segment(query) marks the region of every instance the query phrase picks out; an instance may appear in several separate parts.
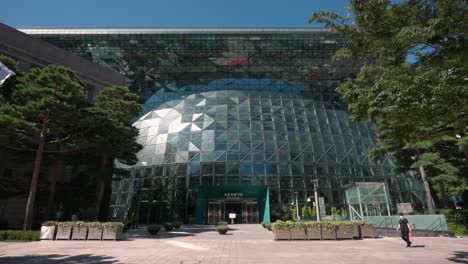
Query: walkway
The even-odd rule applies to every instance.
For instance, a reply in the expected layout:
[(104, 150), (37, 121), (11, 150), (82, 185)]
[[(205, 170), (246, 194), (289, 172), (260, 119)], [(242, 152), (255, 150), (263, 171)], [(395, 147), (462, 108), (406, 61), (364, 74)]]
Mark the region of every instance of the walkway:
[(30, 264), (45, 263), (57, 264), (94, 263), (114, 263), (143, 264), (147, 263), (170, 264), (279, 264), (330, 263), (380, 263), (432, 263), (436, 264), (447, 263), (468, 263), (468, 239), (444, 238), (414, 238), (415, 248), (404, 248), (404, 242), (397, 238), (370, 239), (350, 241), (274, 241), (272, 234), (258, 225), (231, 225), (230, 235), (220, 236), (212, 227), (204, 226), (189, 226), (169, 233), (162, 232), (156, 236), (150, 236), (142, 229), (127, 233), (125, 241), (45, 241), (25, 243), (0, 243), (0, 264), (20, 264), (26, 263)]

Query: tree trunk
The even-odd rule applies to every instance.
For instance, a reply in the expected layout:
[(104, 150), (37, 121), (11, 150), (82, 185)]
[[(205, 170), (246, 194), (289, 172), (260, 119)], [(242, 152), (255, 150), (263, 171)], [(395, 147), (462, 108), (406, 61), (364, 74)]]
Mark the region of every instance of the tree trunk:
[(95, 215), (95, 219), (98, 220), (102, 203), (104, 193), (105, 189), (105, 176), (107, 176), (102, 174), (106, 173), (106, 170), (108, 157), (107, 153), (104, 153), (101, 160), (101, 171), (99, 176), (98, 177), (98, 189), (96, 199)]
[(423, 166), (419, 166), (419, 171), (424, 185), (425, 191), (425, 195), (427, 207), (430, 214), (435, 214), (435, 210), (434, 206), (431, 192), (429, 184), (426, 178), (426, 175), (425, 170)]
[(31, 229), (32, 223), (33, 214), (35, 198), (37, 189), (37, 185), (43, 156), (46, 134), (45, 130), (40, 132), (40, 137), (38, 147), (36, 151), (34, 166), (33, 172), (28, 199), (26, 209), (25, 217), (23, 226), (23, 230), (27, 230)]
[(449, 208), (448, 199), (447, 201), (447, 196), (444, 184), (442, 181), (439, 181), (438, 184), (439, 189), (444, 208), (447, 209)]
[(52, 215), (55, 210), (55, 199), (56, 185), (57, 177), (60, 175), (61, 161), (57, 160), (54, 160), (51, 165), (50, 180), (49, 190), (48, 203), (46, 216), (50, 219), (52, 218)]

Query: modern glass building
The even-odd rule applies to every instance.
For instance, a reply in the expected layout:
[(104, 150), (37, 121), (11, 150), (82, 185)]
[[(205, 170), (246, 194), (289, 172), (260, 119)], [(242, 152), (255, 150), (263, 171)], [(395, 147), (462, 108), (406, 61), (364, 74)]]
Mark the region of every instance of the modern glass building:
[[(235, 213), (237, 223), (249, 223), (286, 218), (297, 203), (300, 209), (314, 198), (314, 180), (318, 180), (319, 197), (323, 197), (322, 209), (328, 214), (332, 207), (349, 212), (353, 207), (347, 201), (345, 191), (357, 183), (366, 182), (376, 183), (383, 198), (360, 205), (360, 215), (384, 215), (399, 202), (408, 202), (423, 206), (424, 190), (418, 179), (408, 175), (399, 177), (391, 176), (391, 159), (375, 164), (368, 159), (367, 151), (378, 142), (371, 124), (352, 122), (345, 104), (334, 90), (341, 81), (357, 73), (359, 66), (348, 62), (335, 62), (330, 59), (335, 51), (345, 45), (338, 35), (326, 29), (278, 28), (163, 29), (147, 28), (115, 29), (23, 29), (23, 31), (96, 63), (113, 69), (126, 76), (128, 88), (139, 95), (144, 110), (133, 123), (141, 131), (138, 140), (144, 147), (138, 154), (139, 163), (126, 169), (131, 173), (116, 176), (112, 186), (110, 216), (120, 219), (131, 219), (140, 223), (160, 222), (177, 216), (181, 220), (199, 223), (211, 223), (228, 219), (230, 213)], [(370, 189), (370, 195), (378, 196)]]

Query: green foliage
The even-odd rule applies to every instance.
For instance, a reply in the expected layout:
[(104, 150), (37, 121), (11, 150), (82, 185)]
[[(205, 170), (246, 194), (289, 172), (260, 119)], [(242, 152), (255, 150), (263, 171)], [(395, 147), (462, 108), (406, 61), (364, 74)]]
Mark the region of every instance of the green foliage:
[(104, 223), (98, 222), (84, 222), (84, 226), (90, 228), (91, 228), (102, 229), (100, 230), (104, 229), (103, 224)]
[(0, 230), (0, 241), (6, 241), (10, 240), (15, 241), (39, 241), (40, 239), (40, 232), (38, 231), (28, 231), (8, 230)]
[[(394, 173), (399, 173), (417, 169), (420, 174), (423, 167), (432, 184), (443, 181), (450, 186), (466, 185), (466, 175), (468, 175), (466, 134), (468, 129), (468, 86), (466, 85), (468, 49), (465, 39), (467, 2), (447, 0), (441, 1), (426, 0), (416, 1), (357, 1), (351, 0), (348, 8), (353, 15), (353, 19), (332, 12), (322, 11), (313, 14), (308, 22), (319, 22), (340, 33), (347, 43), (346, 47), (337, 51), (334, 56), (334, 60), (354, 61), (362, 65), (357, 75), (341, 84), (337, 90), (345, 100), (355, 120), (376, 122), (379, 142), (370, 154), (373, 159), (381, 159), (391, 153), (394, 157)], [(426, 187), (426, 192), (430, 194), (430, 189)], [(428, 195), (428, 205), (432, 201)]]
[(304, 205), (301, 209), (301, 217), (304, 219), (312, 219), (316, 217), (316, 214), (315, 207), (312, 207), (308, 205)]
[(120, 222), (104, 222), (103, 224), (102, 222), (103, 229), (110, 230), (116, 233), (121, 232), (123, 230), (124, 224)]
[(58, 224), (58, 222), (56, 221), (45, 221), (47, 222), (43, 222), (42, 225), (43, 226), (57, 226)]
[(335, 207), (332, 207), (331, 210), (331, 215), (339, 215), (340, 214), (340, 210)]
[(174, 226), (173, 227), (173, 223), (169, 222), (165, 222), (163, 225), (166, 231), (170, 231), (172, 230)]
[(228, 223), (224, 221), (220, 221), (218, 222), (217, 222), (216, 226), (224, 225), (228, 225)]
[(302, 230), (311, 229), (316, 230), (320, 229), (332, 231), (341, 228), (352, 228), (360, 226), (373, 226), (373, 223), (368, 221), (332, 221), (310, 222), (288, 222), (278, 221), (272, 224), (272, 228), (275, 232), (275, 230), (284, 230), (288, 231), (297, 230)]
[(148, 232), (152, 235), (154, 235), (158, 233), (162, 228), (162, 226), (160, 225), (149, 225), (147, 228)]
[(215, 227), (217, 231), (225, 231), (229, 230), (229, 227), (226, 225), (219, 225)]
[(462, 225), (458, 224), (454, 224), (450, 223), (448, 225), (448, 230), (456, 235), (468, 235), (468, 230), (467, 226)]
[(451, 209), (446, 209), (442, 210), (439, 210), (439, 213), (445, 215), (446, 219), (449, 224), (453, 224), (465, 226), (467, 229), (468, 227), (468, 210), (466, 209), (461, 210)]

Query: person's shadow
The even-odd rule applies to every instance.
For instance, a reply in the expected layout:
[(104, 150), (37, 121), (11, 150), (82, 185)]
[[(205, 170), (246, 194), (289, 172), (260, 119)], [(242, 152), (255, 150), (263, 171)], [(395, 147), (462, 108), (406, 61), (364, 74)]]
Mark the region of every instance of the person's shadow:
[(447, 259), (450, 261), (456, 263), (461, 263), (468, 264), (468, 252), (460, 251), (455, 251), (454, 254), (454, 256), (450, 258)]

